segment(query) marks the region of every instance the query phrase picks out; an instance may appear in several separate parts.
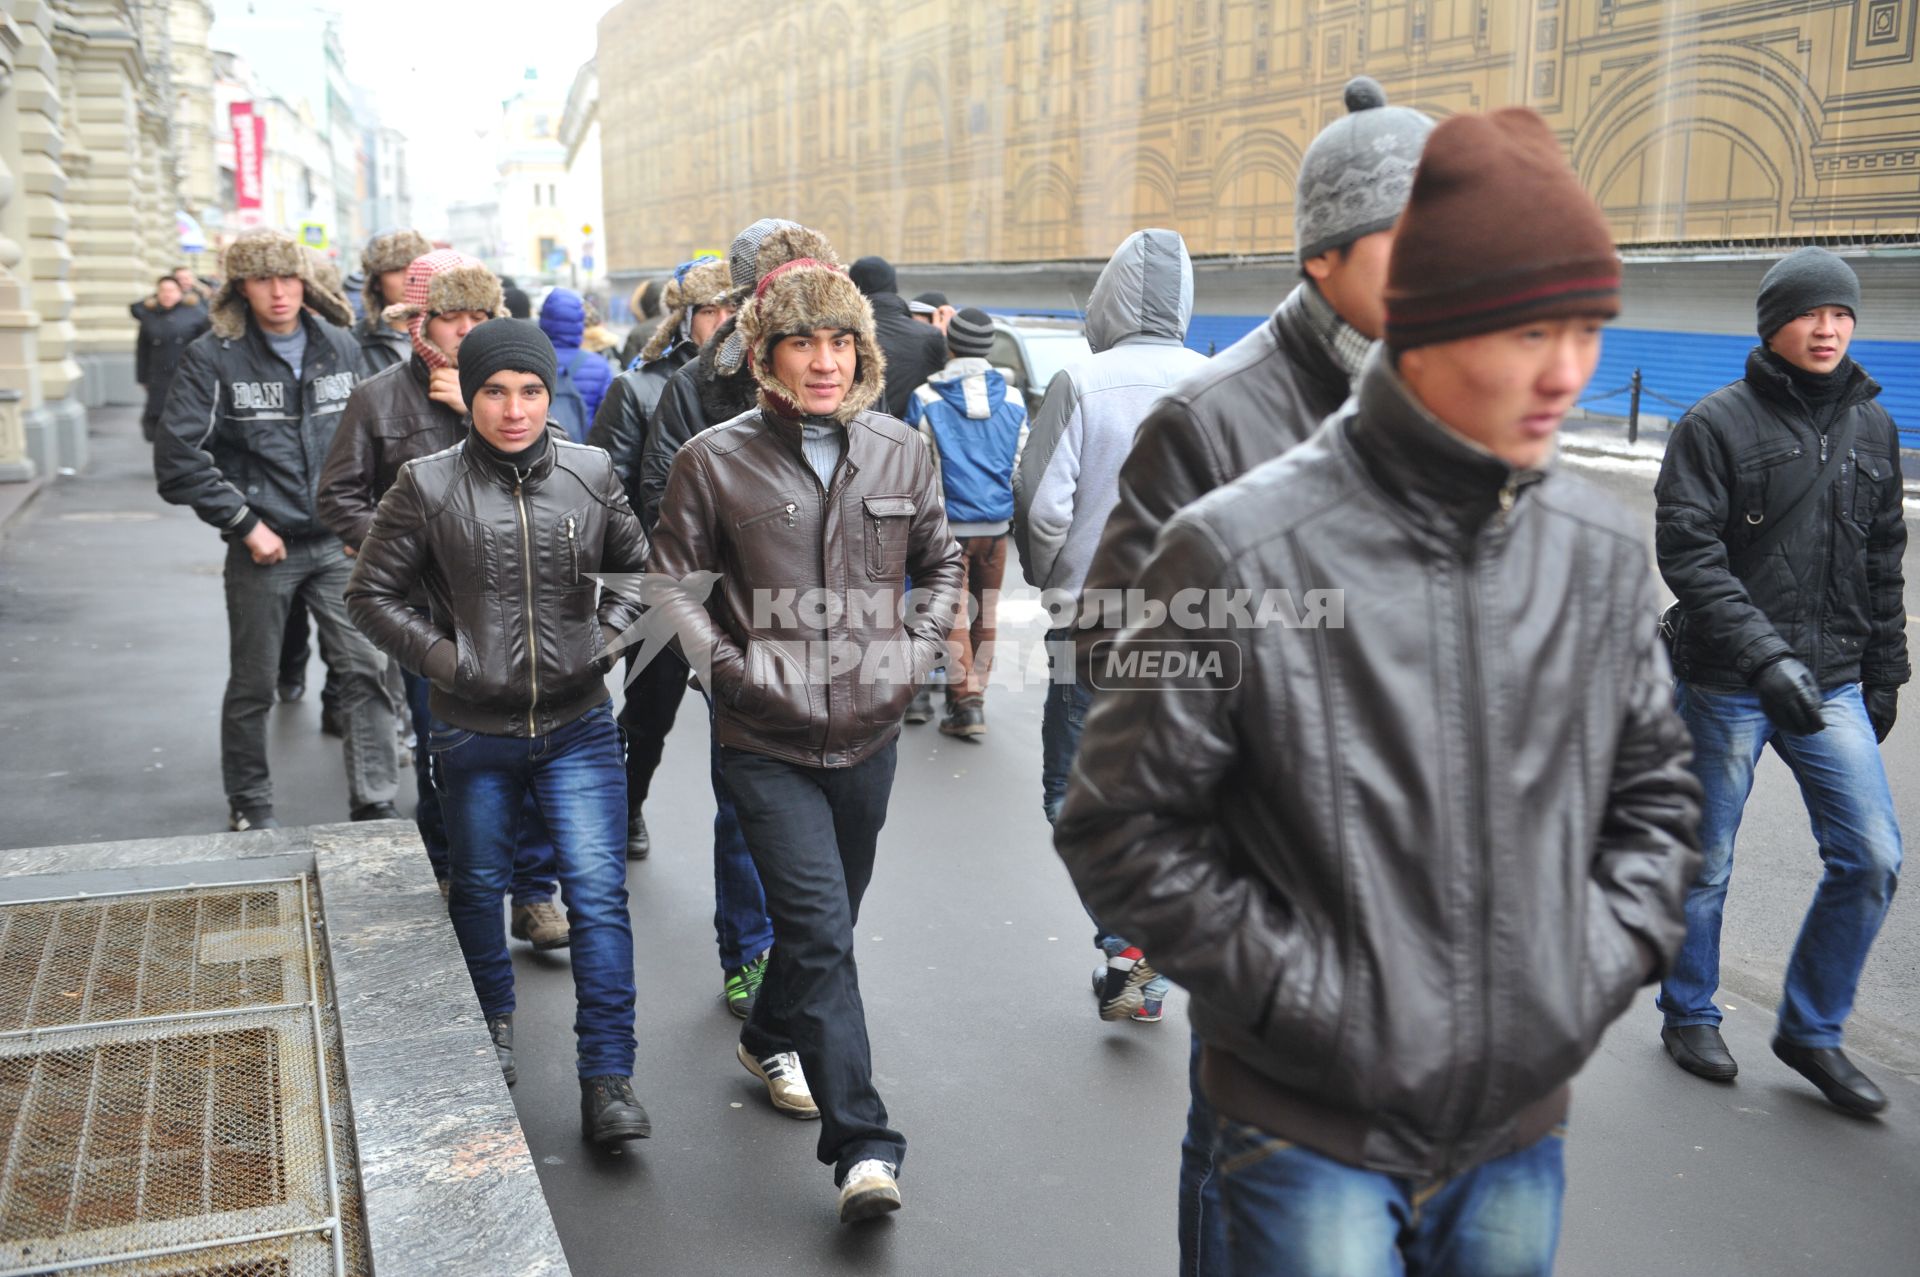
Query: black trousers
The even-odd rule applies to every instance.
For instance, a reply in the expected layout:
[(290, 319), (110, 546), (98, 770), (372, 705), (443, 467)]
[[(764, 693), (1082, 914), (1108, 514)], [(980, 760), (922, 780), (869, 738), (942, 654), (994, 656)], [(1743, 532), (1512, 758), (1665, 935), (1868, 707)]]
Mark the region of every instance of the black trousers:
[(631, 673), (638, 649), (630, 649), (626, 655), (626, 667), (632, 680), (625, 688), (625, 700), (616, 720), (627, 736), (626, 770), (629, 816), (638, 815), (649, 793), (651, 780), (662, 758), (665, 742), (674, 724), (682, 698), (687, 690), (688, 666), (672, 651), (658, 651), (636, 678)]
[(898, 1167), (904, 1159), (905, 1138), (889, 1127), (886, 1109), (873, 1084), (871, 1054), (853, 949), (860, 904), (871, 877), (879, 832), (884, 824), (895, 769), (897, 740), (854, 767), (829, 769), (807, 767), (727, 747), (721, 749), (722, 770), (764, 889), (775, 936), (769, 968), (740, 1041), (755, 1057), (796, 1050), (821, 1116), (818, 1160), (834, 1166), (836, 1184), (860, 1160), (877, 1157)]

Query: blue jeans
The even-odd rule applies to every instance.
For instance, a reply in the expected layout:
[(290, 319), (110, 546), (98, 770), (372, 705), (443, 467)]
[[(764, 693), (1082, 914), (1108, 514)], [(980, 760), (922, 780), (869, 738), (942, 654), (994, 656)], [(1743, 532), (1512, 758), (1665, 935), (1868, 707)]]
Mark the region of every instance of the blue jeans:
[[(434, 783), (432, 755), (427, 745), (433, 722), (428, 703), (431, 685), (427, 678), (402, 670), (417, 746), (414, 752), (417, 797), (416, 822), (436, 880), (447, 880), (451, 874), (446, 827), (440, 797)], [(551, 900), (556, 888), (553, 846), (537, 804), (530, 794), (522, 809), (511, 883), (511, 899), (515, 905), (527, 905)]]
[(1199, 1078), (1201, 1041), (1193, 1034), (1189, 1068), (1190, 1102), (1186, 1132), (1182, 1140), (1179, 1185), (1178, 1225), (1181, 1277), (1226, 1277), (1230, 1274), (1226, 1219), (1215, 1155), (1218, 1119), (1201, 1088)]
[(519, 812), (531, 794), (551, 832), (571, 937), (570, 951), (577, 1006), (575, 1023), (579, 1077), (631, 1076), (635, 1050), (635, 993), (633, 943), (626, 887), (626, 790), (620, 736), (609, 705), (603, 703), (550, 735), (521, 738), (474, 733), (434, 720), (429, 736), (450, 839), (452, 868), (449, 913), (484, 1014), (510, 1013), (515, 1007), (513, 974), (500, 905), (512, 874)]
[(710, 778), (716, 805), (713, 854), (715, 889), (714, 927), (722, 972), (743, 966), (773, 945), (774, 927), (768, 913), (765, 893), (721, 769), (721, 748), (712, 730), (712, 707), (709, 699), (710, 753)]
[(1222, 1180), (1233, 1273), (1297, 1277), (1547, 1277), (1551, 1274), (1558, 1241), (1564, 1185), (1564, 1127), (1529, 1146), (1442, 1181), (1424, 1182), (1354, 1168), (1241, 1122), (1220, 1122), (1217, 1155)]
[[(1071, 682), (1062, 681), (1059, 672), (1074, 665), (1073, 628), (1050, 629), (1046, 641), (1051, 677), (1043, 706), (1042, 739), (1042, 770), (1043, 810), (1050, 823), (1056, 822), (1065, 798), (1071, 771), (1091, 701), (1091, 690), (1075, 677)], [(1096, 929), (1093, 943), (1110, 957), (1129, 947), (1129, 941), (1106, 931), (1088, 911)], [(1144, 996), (1153, 1000), (1163, 1000), (1170, 984), (1160, 976), (1143, 987)]]
[(1858, 686), (1850, 684), (1825, 692), (1825, 730), (1806, 737), (1780, 732), (1766, 719), (1755, 693), (1707, 691), (1682, 682), (1677, 685), (1677, 708), (1694, 737), (1693, 767), (1704, 791), (1700, 833), (1705, 859), (1685, 902), (1687, 935), (1657, 1000), (1670, 1027), (1719, 1023), (1723, 1015), (1712, 999), (1719, 983), (1720, 930), (1738, 829), (1760, 754), (1770, 745), (1792, 770), (1804, 800), (1825, 869), (1787, 965), (1776, 1031), (1784, 1041), (1810, 1047), (1838, 1047), (1862, 969), (1895, 892), (1902, 860), (1902, 840), (1882, 759)]

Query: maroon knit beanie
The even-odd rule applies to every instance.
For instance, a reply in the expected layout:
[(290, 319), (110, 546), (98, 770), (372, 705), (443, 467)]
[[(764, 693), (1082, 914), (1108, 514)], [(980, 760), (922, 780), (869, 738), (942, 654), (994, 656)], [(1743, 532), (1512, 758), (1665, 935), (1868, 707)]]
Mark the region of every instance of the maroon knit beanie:
[(1397, 224), (1387, 287), (1386, 343), (1395, 351), (1470, 337), (1541, 319), (1580, 316), (1611, 318), (1618, 314), (1621, 264), (1599, 206), (1578, 181), (1545, 121), (1529, 107), (1508, 107), (1485, 114), (1456, 116), (1437, 125), (1425, 145), (1408, 203)]

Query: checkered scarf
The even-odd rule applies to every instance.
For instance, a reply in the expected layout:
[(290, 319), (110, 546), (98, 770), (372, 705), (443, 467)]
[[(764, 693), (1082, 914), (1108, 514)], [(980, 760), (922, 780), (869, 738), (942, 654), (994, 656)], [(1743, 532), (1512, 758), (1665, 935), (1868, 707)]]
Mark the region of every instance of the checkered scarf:
[(431, 286), (434, 276), (462, 267), (481, 266), (479, 262), (455, 250), (447, 249), (430, 252), (417, 258), (408, 265), (401, 304), (413, 311), (408, 321), (408, 330), (414, 351), (430, 369), (456, 367), (456, 356), (450, 355), (429, 341), (424, 334), (424, 326), (433, 313), (429, 311)]

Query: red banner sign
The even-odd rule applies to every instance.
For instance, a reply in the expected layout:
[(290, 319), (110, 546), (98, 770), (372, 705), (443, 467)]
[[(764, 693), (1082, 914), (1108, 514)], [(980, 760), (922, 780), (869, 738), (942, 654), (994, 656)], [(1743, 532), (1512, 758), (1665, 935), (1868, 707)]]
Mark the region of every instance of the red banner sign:
[(264, 117), (254, 113), (252, 102), (235, 102), (229, 107), (233, 134), (235, 165), (235, 207), (242, 225), (249, 225), (258, 221), (263, 208), (265, 123)]

